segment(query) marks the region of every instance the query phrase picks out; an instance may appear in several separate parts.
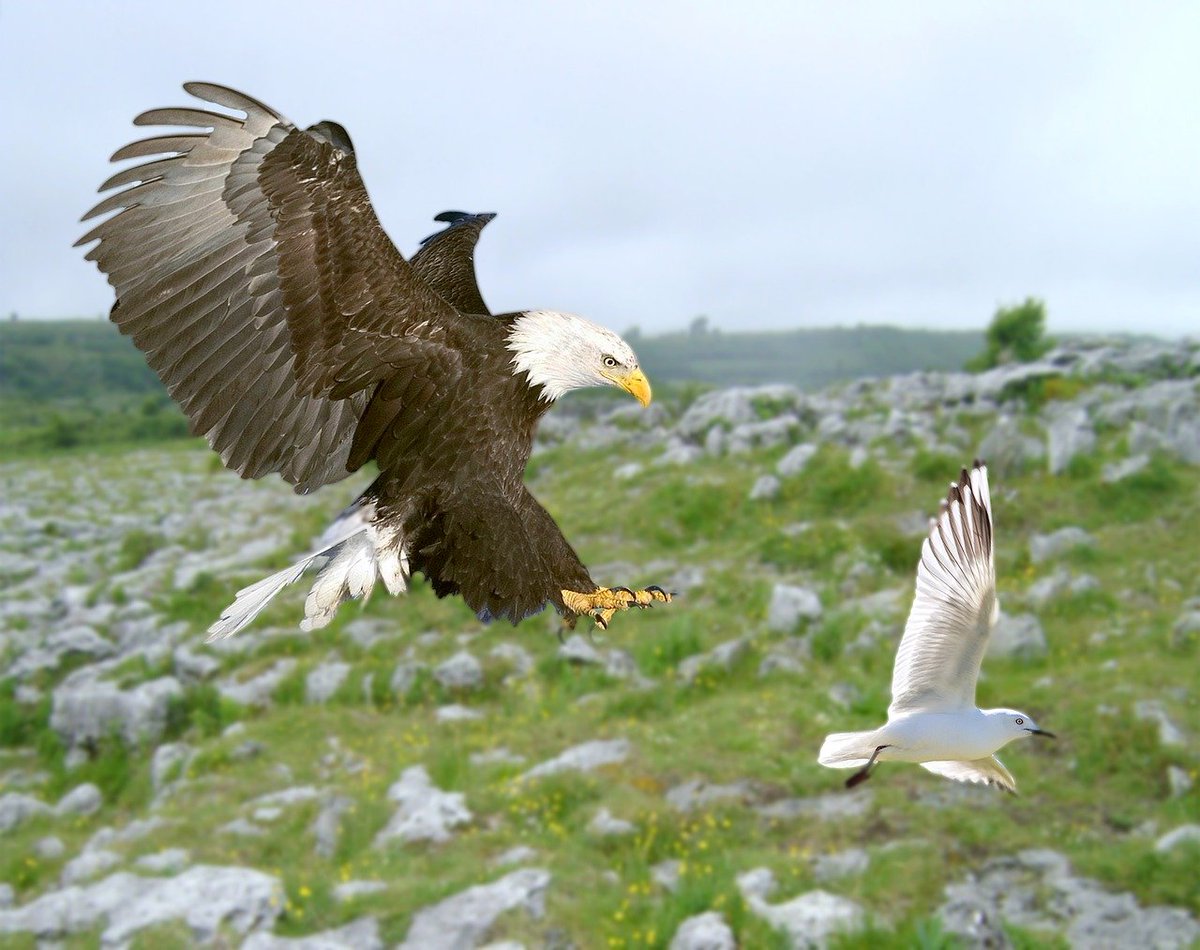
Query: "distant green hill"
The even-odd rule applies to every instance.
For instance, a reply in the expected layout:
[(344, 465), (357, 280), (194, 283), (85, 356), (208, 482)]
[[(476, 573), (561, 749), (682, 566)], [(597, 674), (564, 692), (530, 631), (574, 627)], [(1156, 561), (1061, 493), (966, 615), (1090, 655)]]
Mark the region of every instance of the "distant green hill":
[[(132, 343), (104, 319), (0, 322), (0, 448), (8, 450), (161, 439), (186, 435), (186, 422)], [(983, 332), (918, 331), (879, 326), (809, 329), (767, 333), (728, 333), (707, 329), (699, 321), (691, 331), (657, 336), (628, 335), (659, 392), (676, 384), (697, 382), (714, 386), (782, 382), (813, 389), (844, 379), (920, 370), (957, 369), (983, 348)]]
[(144, 395), (159, 393), (163, 388), (129, 339), (121, 336), (114, 325), (105, 320), (47, 320), (43, 321), (12, 321), (0, 323), (0, 399), (60, 400), (106, 398), (119, 394)]
[[(923, 369), (956, 369), (982, 348), (983, 332), (907, 330), (889, 326), (859, 326), (850, 328), (802, 329), (778, 332), (732, 333), (709, 330), (644, 337), (635, 331), (630, 338), (652, 380), (664, 382), (703, 382), (719, 385), (788, 382), (807, 389), (865, 375), (883, 375)], [(144, 396), (161, 392), (161, 386), (131, 342), (105, 320), (58, 320), (0, 322), (0, 399), (67, 400), (107, 399), (116, 395)]]
[(707, 329), (649, 337), (634, 333), (629, 338), (652, 380), (666, 382), (704, 382), (719, 386), (773, 382), (790, 383), (806, 389), (818, 388), (841, 380), (925, 370), (958, 370), (983, 347), (983, 332), (911, 330), (888, 326), (858, 326), (767, 332), (730, 333)]

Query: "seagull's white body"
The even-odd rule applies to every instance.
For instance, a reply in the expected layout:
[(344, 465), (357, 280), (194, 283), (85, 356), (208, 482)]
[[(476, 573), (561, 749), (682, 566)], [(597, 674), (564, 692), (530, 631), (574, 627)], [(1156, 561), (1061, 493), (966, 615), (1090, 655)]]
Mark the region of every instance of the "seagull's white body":
[(922, 548), (914, 601), (896, 657), (887, 724), (872, 731), (828, 735), (819, 754), (820, 764), (835, 768), (861, 768), (851, 783), (864, 779), (875, 761), (915, 762), (934, 773), (960, 781), (988, 783), (1015, 793), (1015, 780), (994, 754), (1012, 740), (1044, 732), (1024, 713), (1008, 709), (979, 710), (975, 698), (976, 683), (990, 633), (998, 615), (994, 567), (993, 525), (986, 467), (979, 462), (951, 486), (949, 495)]

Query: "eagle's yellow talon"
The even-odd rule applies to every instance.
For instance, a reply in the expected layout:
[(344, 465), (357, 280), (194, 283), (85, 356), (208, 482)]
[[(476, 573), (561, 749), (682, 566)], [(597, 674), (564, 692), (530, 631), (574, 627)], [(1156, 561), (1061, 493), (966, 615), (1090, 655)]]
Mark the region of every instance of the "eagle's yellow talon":
[(652, 606), (657, 602), (670, 602), (673, 596), (657, 586), (652, 586), (642, 590), (633, 590), (624, 587), (600, 588), (590, 593), (565, 590), (561, 592), (564, 606), (576, 616), (589, 615), (601, 629), (606, 629), (613, 615), (618, 611), (633, 608), (645, 609)]

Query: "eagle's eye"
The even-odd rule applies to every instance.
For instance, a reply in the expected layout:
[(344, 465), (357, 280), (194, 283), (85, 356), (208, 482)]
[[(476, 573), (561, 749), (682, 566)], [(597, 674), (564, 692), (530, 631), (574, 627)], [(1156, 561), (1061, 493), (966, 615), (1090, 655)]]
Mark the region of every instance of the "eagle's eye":
[(1021, 717), (1017, 717), (1015, 721), (1018, 726), (1020, 726), (1024, 724), (1024, 719)]
[(614, 367), (618, 365), (618, 361), (614, 357), (610, 356), (605, 356), (603, 359), (604, 366), (609, 367)]

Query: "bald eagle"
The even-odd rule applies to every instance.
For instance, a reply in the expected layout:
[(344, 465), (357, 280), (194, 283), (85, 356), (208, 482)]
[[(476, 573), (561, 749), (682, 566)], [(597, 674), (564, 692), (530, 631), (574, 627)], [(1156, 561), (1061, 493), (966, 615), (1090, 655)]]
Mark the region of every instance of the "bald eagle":
[(187, 93), (237, 114), (186, 107), (150, 110), (133, 121), (200, 130), (160, 134), (120, 148), (111, 159), (154, 158), (113, 174), (99, 190), (125, 187), (96, 204), (83, 220), (111, 213), (79, 240), (117, 292), (110, 318), (136, 345), (186, 414), (193, 432), (204, 436), (225, 465), (246, 479), (277, 472), (302, 494), (338, 481), (374, 459), (380, 474), (307, 555), (289, 567), (242, 590), (209, 630), (211, 637), (230, 636), (251, 622), (277, 593), (313, 566), (321, 567), (306, 601), (303, 629), (325, 626), (345, 599), (368, 596), (378, 578), (392, 595), (405, 591), (411, 573), (422, 572), (440, 597), (458, 593), (483, 621), (501, 617), (515, 624), (551, 604), (569, 624), (586, 613), (604, 628), (616, 611), (672, 599), (661, 587), (599, 587), (550, 516), (522, 483), (538, 422), (555, 400), (572, 389), (602, 385), (619, 387), (647, 406), (652, 391), (632, 349), (618, 335), (579, 316), (544, 309), (491, 315), (477, 287), (473, 259), (476, 242), (493, 215), (446, 212), (436, 218), (447, 225), (406, 261), (385, 233), (370, 203), (347, 130), (328, 120), (302, 130), (265, 104), (221, 85), (187, 82)]

